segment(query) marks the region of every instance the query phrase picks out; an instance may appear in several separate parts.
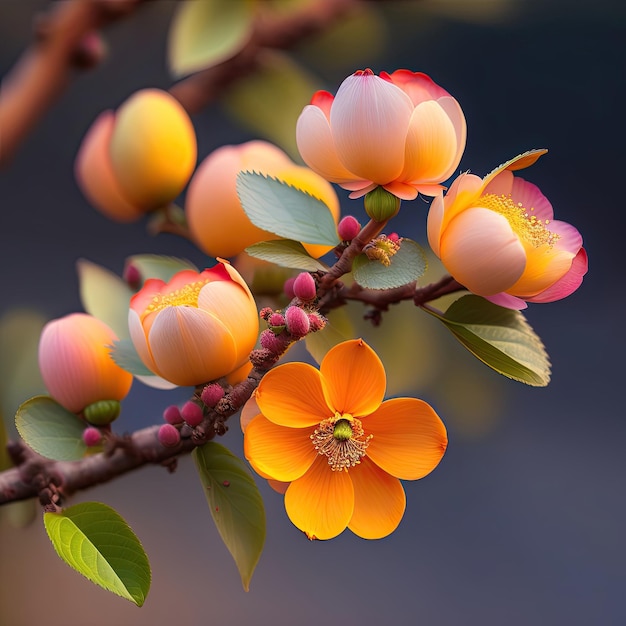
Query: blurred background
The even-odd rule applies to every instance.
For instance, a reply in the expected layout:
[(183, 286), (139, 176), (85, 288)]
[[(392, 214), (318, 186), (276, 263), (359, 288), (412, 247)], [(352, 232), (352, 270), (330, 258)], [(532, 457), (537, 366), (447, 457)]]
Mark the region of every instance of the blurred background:
[[(625, 459), (624, 382), (623, 193), (626, 99), (626, 6), (622, 2), (539, 0), (407, 0), (377, 3), (324, 36), (312, 39), (288, 54), (313, 87), (335, 91), (345, 76), (360, 68), (423, 70), (459, 100), (468, 121), (468, 142), (459, 168), (483, 175), (511, 157), (531, 148), (548, 147), (550, 152), (524, 174), (550, 198), (558, 218), (570, 222), (583, 233), (591, 268), (581, 288), (566, 300), (548, 305), (531, 305), (525, 314), (552, 356), (553, 378), (548, 388), (532, 388), (504, 379), (474, 359), (429, 317), (407, 305), (394, 308), (378, 330), (359, 330), (382, 354), (389, 370), (390, 394), (413, 393), (432, 403), (449, 428), (450, 446), (440, 466), (424, 480), (405, 483), (408, 510), (397, 532), (382, 541), (366, 542), (348, 532), (329, 542), (310, 542), (289, 523), (280, 497), (259, 480), (268, 515), (266, 547), (247, 594), (213, 524), (190, 459), (182, 458), (175, 474), (151, 467), (76, 496), (72, 503), (95, 499), (113, 506), (130, 524), (147, 550), (153, 569), (152, 589), (141, 609), (92, 585), (58, 559), (38, 518), (26, 528), (14, 528), (23, 510), (0, 516), (0, 622), (1, 626), (59, 625), (246, 624), (387, 624), (435, 626), (617, 625), (626, 624)], [(82, 137), (99, 111), (116, 107), (134, 91), (149, 86), (168, 88), (173, 82), (166, 65), (166, 35), (176, 2), (158, 1), (104, 31), (110, 55), (96, 70), (79, 75), (0, 174), (2, 295), (0, 320), (46, 320), (81, 309), (74, 262), (82, 256), (121, 274), (126, 256), (148, 252), (186, 257), (201, 267), (214, 264), (188, 242), (172, 235), (148, 236), (144, 222), (119, 226), (89, 207), (73, 180), (73, 161)], [(288, 142), (294, 128), (286, 123), (277, 130), (240, 103), (247, 100), (233, 90), (194, 118), (201, 158), (220, 145), (261, 137)], [(47, 7), (45, 0), (4, 0), (0, 5), (0, 73), (4, 76), (31, 39), (33, 14)], [(117, 426), (130, 431), (159, 421), (163, 406), (186, 399), (188, 390), (156, 391), (135, 383)], [(427, 206), (420, 199), (404, 205), (394, 227), (400, 234), (423, 240)], [(234, 418), (224, 443), (240, 454), (242, 435)], [(343, 210), (363, 219), (362, 208), (339, 189)], [(4, 412), (15, 402), (3, 372)]]

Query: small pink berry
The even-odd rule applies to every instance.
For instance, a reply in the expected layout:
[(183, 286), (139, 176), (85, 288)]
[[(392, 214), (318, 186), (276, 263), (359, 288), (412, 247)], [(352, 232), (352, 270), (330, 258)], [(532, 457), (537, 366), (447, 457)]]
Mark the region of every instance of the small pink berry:
[(357, 219), (351, 215), (347, 215), (338, 223), (337, 230), (340, 238), (344, 241), (350, 241), (356, 237), (361, 230), (361, 226)]
[(181, 409), (181, 415), (183, 419), (189, 426), (193, 427), (198, 426), (202, 422), (203, 418), (203, 413), (202, 409), (199, 405), (192, 401), (187, 401)]
[(387, 235), (387, 239), (393, 242), (394, 243), (399, 243), (400, 239), (399, 235), (396, 233), (394, 232)]
[(183, 419), (179, 408), (175, 405), (170, 405), (164, 410), (163, 415), (164, 420), (168, 423), (172, 425), (182, 423)]
[(292, 306), (287, 308), (285, 315), (288, 332), (295, 338), (303, 337), (310, 331), (310, 322), (307, 313), (297, 306)]
[(311, 274), (307, 272), (303, 272), (296, 276), (293, 286), (294, 295), (304, 302), (308, 302), (312, 301), (316, 298), (317, 290), (315, 281)]
[(214, 407), (224, 395), (224, 390), (219, 384), (215, 383), (210, 383), (205, 386), (202, 391), (201, 395), (201, 399), (204, 404), (209, 407)]
[(178, 429), (174, 426), (170, 424), (164, 424), (160, 426), (157, 436), (160, 443), (165, 447), (172, 447), (177, 446), (181, 439)]
[(284, 285), (283, 290), (288, 299), (291, 300), (295, 296), (293, 288), (295, 277), (290, 277), (285, 281)]
[(123, 273), (123, 277), (127, 284), (133, 289), (138, 289), (141, 284), (141, 274), (139, 270), (136, 266), (129, 262), (124, 269)]
[(285, 325), (285, 318), (282, 314), (278, 313), (274, 313), (269, 317), (268, 322), (268, 324), (273, 327), (280, 327)]
[(99, 429), (94, 427), (87, 427), (83, 432), (82, 436), (84, 442), (87, 447), (92, 447), (96, 446), (100, 444), (102, 440), (102, 435)]

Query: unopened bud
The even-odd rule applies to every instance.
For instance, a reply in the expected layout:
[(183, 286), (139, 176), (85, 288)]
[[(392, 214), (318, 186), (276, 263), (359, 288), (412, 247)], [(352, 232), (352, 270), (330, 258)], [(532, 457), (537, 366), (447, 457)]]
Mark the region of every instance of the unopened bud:
[(378, 222), (383, 222), (395, 216), (399, 210), (401, 201), (398, 197), (388, 192), (382, 187), (378, 186), (373, 190), (366, 194), (364, 200), (364, 204), (367, 215), (374, 220)]
[(316, 298), (317, 288), (315, 281), (311, 274), (307, 272), (302, 272), (294, 279), (293, 287), (294, 295), (304, 302), (311, 302)]
[(205, 386), (202, 391), (201, 395), (201, 399), (204, 404), (209, 407), (214, 407), (225, 394), (224, 390), (220, 384), (214, 383), (210, 383)]
[(115, 420), (119, 416), (121, 409), (120, 401), (115, 400), (102, 400), (89, 405), (82, 411), (86, 421), (93, 425), (102, 426), (109, 424)]
[(307, 313), (297, 306), (292, 306), (287, 308), (285, 314), (285, 318), (288, 332), (295, 338), (300, 338), (305, 336), (310, 331), (310, 322)]
[(338, 223), (337, 230), (340, 238), (344, 241), (350, 241), (356, 237), (361, 230), (361, 226), (357, 219), (353, 216), (347, 215)]
[(293, 285), (295, 281), (295, 277), (290, 277), (285, 281), (283, 289), (285, 295), (286, 295), (289, 300), (293, 299), (295, 296), (293, 289)]
[(126, 283), (133, 289), (138, 289), (141, 285), (142, 276), (138, 268), (132, 263), (128, 263), (125, 267), (123, 273), (123, 277)]
[(203, 413), (202, 409), (199, 405), (192, 401), (187, 401), (181, 409), (181, 415), (183, 419), (189, 426), (193, 427), (198, 426), (202, 422), (203, 418)]
[(264, 330), (260, 336), (260, 343), (263, 348), (269, 351), (273, 354), (280, 354), (284, 350), (287, 343), (283, 335), (278, 336), (271, 330)]
[(86, 428), (83, 432), (82, 437), (84, 442), (87, 447), (92, 447), (96, 446), (100, 444), (102, 440), (102, 435), (99, 429), (91, 426)]
[(165, 447), (172, 447), (177, 446), (181, 439), (178, 429), (174, 426), (170, 424), (164, 424), (160, 426), (157, 436), (160, 443)]
[(327, 322), (326, 318), (318, 313), (314, 312), (308, 314), (309, 321), (310, 325), (310, 332), (316, 332), (324, 328)]
[(179, 408), (175, 405), (170, 405), (164, 410), (163, 415), (164, 420), (168, 423), (172, 425), (182, 423), (183, 419)]

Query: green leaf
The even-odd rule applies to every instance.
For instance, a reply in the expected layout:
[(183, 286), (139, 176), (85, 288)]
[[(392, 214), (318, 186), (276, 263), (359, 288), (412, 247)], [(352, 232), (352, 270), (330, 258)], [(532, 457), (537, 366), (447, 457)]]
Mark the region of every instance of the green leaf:
[(155, 376), (154, 372), (148, 369), (139, 356), (131, 339), (124, 339), (119, 341), (115, 341), (110, 348), (110, 354), (115, 363), (125, 370), (136, 376)]
[(245, 213), (255, 225), (280, 237), (305, 243), (335, 246), (339, 241), (335, 223), (330, 210), (325, 203), (309, 194), (277, 179), (253, 172), (240, 172), (237, 178), (237, 191)]
[(254, 73), (241, 77), (230, 86), (223, 96), (222, 100), (228, 113), (240, 123), (254, 132), (280, 146), (296, 160), (300, 159), (296, 141), (295, 129), (297, 120), (304, 107), (310, 103), (311, 96), (321, 87), (320, 81), (313, 77), (294, 61), (292, 57), (280, 52), (264, 49), (255, 58), (256, 65)]
[(81, 302), (84, 308), (88, 313), (106, 323), (120, 339), (129, 337), (128, 320), (129, 302), (133, 292), (123, 279), (109, 270), (85, 259), (79, 259), (76, 264), (79, 280), (79, 286)]
[[(156, 278), (161, 280), (167, 282), (177, 273), (184, 270), (189, 270), (198, 271), (198, 269), (194, 264), (187, 260), (169, 256), (148, 254), (130, 256), (126, 261), (127, 265), (133, 265), (139, 272), (144, 282), (149, 278)], [(126, 313), (128, 318), (128, 309)]]
[(280, 239), (261, 242), (252, 245), (245, 249), (250, 256), (264, 260), (275, 264), (284, 267), (304, 270), (313, 272), (318, 271), (326, 271), (329, 269), (327, 265), (311, 257), (306, 251), (303, 245), (299, 242), (287, 239)]
[(15, 423), (18, 431), (23, 440), (34, 450), (43, 456), (54, 460), (63, 461), (79, 460), (85, 455), (87, 448), (82, 438), (86, 423), (48, 396), (36, 396), (21, 404), (15, 416)]
[(363, 287), (373, 289), (388, 289), (402, 286), (417, 280), (425, 271), (427, 267), (427, 261), (426, 256), (421, 246), (412, 240), (403, 238), (397, 253), (390, 257), (390, 266), (385, 266), (380, 261), (369, 259), (365, 254), (361, 254), (354, 259), (352, 270), (354, 280)]
[(327, 352), (336, 345), (344, 341), (354, 338), (355, 334), (354, 325), (345, 307), (330, 311), (327, 316), (328, 322), (322, 330), (307, 334), (304, 341), (307, 350), (319, 365)]
[(49, 537), (60, 558), (73, 568), (95, 584), (142, 607), (149, 590), (151, 581), (150, 565), (146, 554), (139, 540), (125, 521), (113, 508), (97, 502), (87, 502), (70, 507), (59, 513), (44, 512), (44, 524)]
[(540, 339), (534, 332), (522, 314), (518, 311), (498, 306), (481, 297), (474, 295), (466, 295), (453, 303), (442, 316), (429, 309), (423, 309), (439, 319), (468, 350), (487, 365), (504, 376), (532, 386), (546, 386), (550, 380), (550, 365), (548, 356)]
[(219, 443), (209, 442), (195, 449), (192, 453), (212, 516), (223, 541), (233, 557), (238, 568), (244, 589), (248, 591), (251, 577), (262, 552), (265, 538), (265, 515), (263, 501), (252, 477), (241, 460)]
[(168, 37), (168, 59), (170, 68), (174, 75), (178, 77), (216, 65), (233, 56), (244, 46), (250, 37), (255, 5), (251, 0), (188, 0), (180, 4), (173, 18)]

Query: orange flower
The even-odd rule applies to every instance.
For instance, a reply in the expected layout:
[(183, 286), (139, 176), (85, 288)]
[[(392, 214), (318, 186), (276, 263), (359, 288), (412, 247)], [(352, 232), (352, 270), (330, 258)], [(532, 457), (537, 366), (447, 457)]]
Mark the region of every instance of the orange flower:
[(244, 449), (246, 457), (257, 472), (265, 478), (290, 484), (285, 493), (285, 507), (290, 520), (311, 539), (329, 539), (338, 535), (347, 527), (359, 536), (369, 539), (383, 538), (395, 530), (404, 514), (406, 499), (400, 480), (416, 480), (429, 474), (441, 460), (447, 445), (446, 429), (434, 410), (426, 402), (413, 398), (399, 398), (383, 401), (386, 384), (384, 367), (375, 352), (361, 339), (342, 342), (330, 350), (322, 361), (319, 371), (306, 363), (288, 363), (271, 370), (260, 383), (256, 398), (261, 413), (252, 419), (245, 428)]

